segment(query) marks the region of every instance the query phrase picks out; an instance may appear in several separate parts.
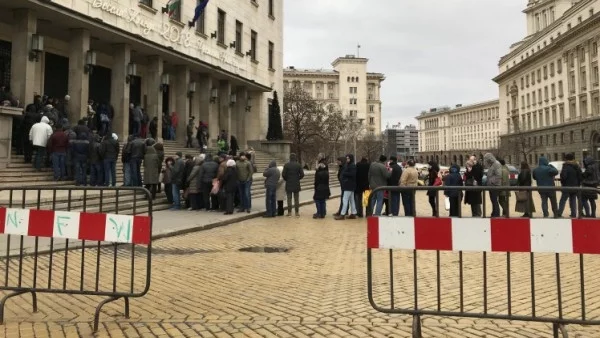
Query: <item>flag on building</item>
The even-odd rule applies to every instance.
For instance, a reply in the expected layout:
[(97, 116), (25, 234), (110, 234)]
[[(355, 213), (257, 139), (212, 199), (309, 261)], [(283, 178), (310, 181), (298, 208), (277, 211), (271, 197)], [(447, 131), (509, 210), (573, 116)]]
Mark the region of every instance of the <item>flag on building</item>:
[(188, 22), (189, 27), (193, 27), (196, 25), (195, 24), (202, 14), (206, 7), (209, 1), (210, 0), (201, 0), (196, 7), (194, 16), (192, 20)]
[(181, 0), (169, 0), (166, 6), (162, 8), (162, 13), (168, 13), (169, 17), (172, 17), (176, 10), (180, 7), (181, 3)]

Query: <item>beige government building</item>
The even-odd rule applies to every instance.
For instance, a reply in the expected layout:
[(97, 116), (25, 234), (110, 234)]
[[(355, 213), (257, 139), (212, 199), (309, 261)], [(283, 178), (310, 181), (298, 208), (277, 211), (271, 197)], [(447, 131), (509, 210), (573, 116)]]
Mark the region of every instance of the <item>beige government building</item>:
[(268, 106), (273, 90), (281, 91), (283, 83), (283, 0), (212, 0), (194, 28), (189, 28), (198, 0), (181, 0), (181, 6), (170, 16), (162, 11), (168, 0), (0, 0), (0, 84), (9, 85), (12, 92), (25, 104), (30, 103), (36, 93), (62, 98), (67, 94), (71, 96), (70, 109), (73, 120), (85, 116), (88, 99), (111, 103), (115, 109), (114, 129), (120, 136), (128, 132), (128, 109), (130, 103), (140, 104), (152, 117), (175, 111), (179, 116), (178, 140), (184, 140), (187, 115), (208, 122), (212, 140), (222, 128), (237, 137), (242, 148), (248, 140), (264, 139), (267, 128)]
[(463, 166), (468, 156), (475, 155), (480, 158), (487, 152), (496, 152), (499, 146), (500, 121), (499, 100), (491, 100), (484, 102), (466, 105), (457, 105), (453, 108), (448, 107), (432, 108), (423, 112), (417, 117), (419, 133), (419, 144), (418, 161), (424, 163), (435, 161), (442, 165), (457, 164)]
[(333, 104), (346, 116), (353, 118), (358, 122), (363, 121), (364, 131), (370, 134), (377, 135), (381, 133), (382, 129), (381, 113), (382, 103), (380, 94), (381, 90), (381, 83), (386, 79), (382, 73), (367, 72), (368, 59), (357, 57), (353, 55), (338, 58), (332, 62), (333, 69), (302, 69), (291, 66), (284, 69), (284, 88), (295, 86), (301, 87), (316, 100), (321, 102), (325, 105)]
[(562, 160), (566, 153), (574, 152), (578, 161), (589, 154), (598, 159), (600, 152), (600, 84), (598, 48), (600, 41), (600, 0), (536, 0), (530, 0), (525, 10), (527, 25), (527, 37), (512, 45), (508, 54), (502, 57), (499, 63), (500, 74), (493, 80), (499, 84), (500, 111), (502, 126), (502, 143), (507, 146), (518, 145), (520, 150), (509, 155), (508, 162), (517, 163), (525, 158), (528, 162), (536, 164), (539, 157), (544, 154), (551, 160)]

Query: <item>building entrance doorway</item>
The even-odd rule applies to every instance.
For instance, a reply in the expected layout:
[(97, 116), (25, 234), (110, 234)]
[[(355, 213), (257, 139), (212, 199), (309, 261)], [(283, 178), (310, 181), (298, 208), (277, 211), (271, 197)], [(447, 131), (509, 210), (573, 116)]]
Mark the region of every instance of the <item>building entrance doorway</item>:
[[(0, 86), (10, 86), (11, 74), (11, 58), (12, 44), (9, 42), (0, 40)], [(23, 102), (28, 102), (33, 100), (33, 98), (18, 98)]]
[(597, 160), (600, 158), (600, 133), (596, 132), (594, 132), (591, 139), (592, 143), (592, 155), (596, 161)]
[[(129, 90), (130, 90), (129, 94), (130, 102), (137, 106), (142, 104), (141, 99), (142, 95), (141, 94), (141, 77), (139, 76), (131, 76), (131, 81), (129, 85)], [(144, 108), (146, 108), (145, 106), (144, 104)]]
[(46, 52), (45, 55), (44, 80), (44, 91), (43, 93), (49, 97), (56, 98), (63, 100), (65, 95), (69, 94), (68, 91), (69, 63), (69, 58)]
[(89, 99), (93, 100), (97, 103), (106, 103), (110, 104), (111, 96), (111, 69), (99, 66), (94, 66), (91, 74), (89, 74)]

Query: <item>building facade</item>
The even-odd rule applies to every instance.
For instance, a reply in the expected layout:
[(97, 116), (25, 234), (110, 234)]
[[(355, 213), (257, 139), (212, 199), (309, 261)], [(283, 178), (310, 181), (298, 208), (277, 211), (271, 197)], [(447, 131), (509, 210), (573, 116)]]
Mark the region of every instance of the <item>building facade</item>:
[(480, 158), (487, 152), (497, 152), (499, 145), (500, 120), (499, 103), (498, 99), (465, 106), (457, 105), (453, 108), (448, 107), (434, 108), (423, 112), (417, 117), (419, 128), (418, 127), (419, 147), (418, 158), (419, 162), (437, 161), (441, 165), (458, 164), (462, 166), (466, 161), (467, 156), (474, 154)]
[(531, 0), (524, 11), (527, 20), (528, 36), (512, 46), (508, 54), (501, 58), (499, 64), (499, 74), (494, 80), (499, 84), (500, 110), (502, 121), (502, 147), (513, 150), (507, 155), (513, 164), (525, 160), (536, 165), (538, 158), (543, 155), (552, 160), (562, 160), (566, 153), (572, 152), (579, 161), (589, 154), (599, 159), (600, 147), (600, 83), (598, 49), (600, 41), (600, 0), (565, 1), (561, 0)]
[(217, 137), (219, 130), (226, 130), (244, 146), (248, 140), (264, 138), (267, 127), (267, 111), (272, 90), (281, 90), (283, 83), (282, 65), (283, 55), (283, 0), (223, 0), (210, 2), (194, 27), (189, 26), (198, 0), (179, 0), (174, 8), (166, 9), (167, 0), (60, 0), (47, 1), (26, 0), (0, 0), (0, 84), (9, 85), (13, 94), (26, 104), (32, 102), (34, 94), (61, 98), (70, 94), (70, 120), (76, 120), (85, 116), (88, 100), (111, 103), (115, 111), (112, 129), (120, 135), (126, 135), (128, 130), (128, 112), (130, 103), (141, 104), (151, 118), (157, 116), (160, 123), (163, 113), (178, 112), (177, 140), (184, 140), (188, 115), (208, 123), (211, 140)]
[(403, 160), (412, 159), (416, 159), (419, 147), (418, 129), (413, 125), (407, 125), (402, 128), (400, 124), (396, 125), (388, 125), (383, 133), (388, 155), (393, 155)]
[(338, 58), (332, 63), (333, 69), (324, 70), (314, 69), (302, 69), (291, 66), (284, 69), (284, 89), (293, 86), (299, 86), (312, 95), (314, 99), (322, 102), (326, 105), (333, 104), (345, 115), (363, 121), (367, 132), (373, 134), (379, 134), (382, 128), (381, 111), (382, 106), (381, 95), (381, 84), (385, 79), (384, 74), (367, 72), (368, 59), (356, 57), (353, 55)]

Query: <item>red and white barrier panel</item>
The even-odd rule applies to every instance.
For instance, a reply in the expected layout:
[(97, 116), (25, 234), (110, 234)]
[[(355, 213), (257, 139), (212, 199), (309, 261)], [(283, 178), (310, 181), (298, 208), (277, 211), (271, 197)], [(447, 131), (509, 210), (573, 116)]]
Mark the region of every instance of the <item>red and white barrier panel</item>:
[(369, 217), (368, 222), (368, 231), (367, 242), (368, 248), (418, 250), (497, 252), (573, 253), (578, 254), (600, 254), (600, 219), (567, 219), (483, 218), (423, 218), (385, 217)]
[(0, 234), (22, 235), (26, 236), (49, 237), (82, 240), (115, 242), (120, 243), (146, 244), (150, 243), (151, 231), (150, 226), (151, 222), (149, 216), (136, 216), (112, 214), (42, 210), (7, 208), (0, 208)]

